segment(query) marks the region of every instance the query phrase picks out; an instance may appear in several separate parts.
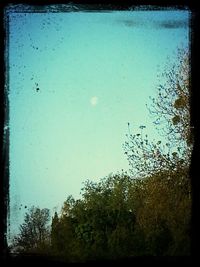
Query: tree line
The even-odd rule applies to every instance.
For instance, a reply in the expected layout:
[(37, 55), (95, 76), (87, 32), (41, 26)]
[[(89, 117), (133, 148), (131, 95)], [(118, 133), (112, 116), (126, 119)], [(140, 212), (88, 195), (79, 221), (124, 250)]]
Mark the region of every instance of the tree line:
[(82, 262), (90, 260), (109, 259), (116, 259), (139, 256), (177, 256), (190, 255), (191, 243), (191, 189), (190, 162), (193, 145), (193, 138), (190, 117), (190, 101), (191, 95), (190, 83), (189, 54), (188, 49), (179, 49), (175, 61), (168, 62), (162, 74), (162, 79), (157, 89), (157, 97), (151, 99), (151, 105), (147, 107), (154, 120), (156, 127), (160, 134), (164, 135), (166, 142), (160, 141), (151, 141), (145, 133), (145, 126), (140, 125), (140, 132), (133, 134), (130, 130), (124, 145), (124, 151), (130, 166), (130, 172), (121, 172), (102, 178), (99, 182), (85, 181), (82, 191), (82, 198), (76, 200), (70, 195), (65, 201), (60, 213), (55, 212), (51, 219), (49, 209), (41, 209), (37, 207), (33, 207), (25, 214), (24, 223), (20, 226), (19, 233), (14, 239), (11, 247), (12, 251), (52, 255), (67, 262)]

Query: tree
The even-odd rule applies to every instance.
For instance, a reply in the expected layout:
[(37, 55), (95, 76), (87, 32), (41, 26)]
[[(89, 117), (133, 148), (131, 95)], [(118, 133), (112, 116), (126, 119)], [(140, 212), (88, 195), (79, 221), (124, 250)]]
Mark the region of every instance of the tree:
[(144, 130), (145, 126), (140, 126), (141, 132), (136, 134), (127, 134), (128, 139), (124, 146), (125, 150), (131, 169), (133, 176), (144, 177), (162, 171), (184, 169), (188, 175), (193, 143), (190, 121), (190, 89), (189, 54), (188, 49), (178, 50), (177, 57), (175, 63), (169, 64), (163, 72), (161, 84), (158, 86), (157, 97), (152, 99), (152, 103), (149, 108), (150, 114), (154, 117), (155, 121), (154, 122), (157, 126), (159, 133), (165, 137), (166, 143), (162, 143), (161, 141), (150, 141), (147, 135), (144, 136)]
[(73, 208), (75, 201), (71, 195), (70, 195), (64, 203), (61, 212), (60, 216), (59, 217), (56, 211), (52, 219), (51, 232), (51, 246), (53, 255), (61, 258), (66, 261), (72, 260), (70, 261), (73, 261), (75, 257), (76, 259), (77, 248), (74, 247), (74, 243), (76, 238), (75, 235), (75, 224), (76, 218), (74, 218), (73, 212)]
[(45, 249), (49, 244), (49, 230), (48, 223), (50, 219), (50, 217), (49, 210), (45, 208), (41, 209), (37, 207), (32, 206), (26, 214), (25, 213), (24, 223), (20, 225), (19, 232), (19, 233), (14, 239), (14, 247), (15, 247), (17, 251), (24, 252), (36, 252), (38, 253), (44, 251)]
[(117, 258), (128, 255), (132, 249), (132, 234), (134, 230), (135, 216), (128, 207), (128, 187), (131, 182), (127, 174), (117, 174), (115, 175), (111, 175), (102, 179), (97, 183), (87, 180), (82, 191), (82, 199), (77, 200), (75, 201), (70, 195), (64, 203), (60, 216), (55, 213), (52, 222), (51, 240), (55, 255), (59, 256), (67, 261), (81, 261), (102, 259), (109, 258)]
[(158, 85), (157, 97), (152, 99), (152, 105), (148, 108), (155, 120), (154, 122), (161, 135), (165, 136), (166, 142), (156, 141), (150, 141), (147, 135), (143, 135), (145, 126), (140, 126), (140, 133), (127, 135), (128, 139), (124, 146), (125, 150), (131, 169), (131, 173), (136, 180), (130, 190), (130, 195), (129, 200), (136, 214), (135, 235), (137, 232), (143, 242), (139, 247), (142, 247), (145, 254), (156, 255), (186, 255), (190, 254), (190, 230), (191, 208), (191, 193), (190, 174), (189, 169), (193, 143), (190, 121), (190, 99), (189, 54), (187, 49), (183, 49), (178, 51), (175, 63), (171, 64), (164, 70), (163, 75), (162, 84)]
[(157, 98), (152, 98), (152, 103), (149, 110), (155, 119), (154, 123), (161, 134), (163, 134), (167, 138), (169, 142), (177, 146), (181, 146), (184, 154), (187, 152), (187, 156), (190, 157), (193, 140), (192, 135), (192, 128), (190, 118), (190, 101), (191, 97), (190, 74), (189, 53), (188, 48), (183, 49), (178, 49), (178, 51), (174, 62), (169, 59), (168, 64), (162, 74), (162, 80), (158, 87), (157, 94)]
[(137, 207), (136, 220), (136, 230), (140, 229), (143, 233), (146, 246), (146, 253), (157, 256), (182, 255), (188, 255), (190, 251), (190, 233), (189, 235), (191, 212), (191, 199), (189, 194), (190, 188), (189, 180), (182, 175), (174, 172), (174, 177), (172, 177), (172, 173), (164, 173), (156, 174), (143, 180), (142, 181), (143, 186), (138, 188), (138, 190), (142, 196), (141, 205)]

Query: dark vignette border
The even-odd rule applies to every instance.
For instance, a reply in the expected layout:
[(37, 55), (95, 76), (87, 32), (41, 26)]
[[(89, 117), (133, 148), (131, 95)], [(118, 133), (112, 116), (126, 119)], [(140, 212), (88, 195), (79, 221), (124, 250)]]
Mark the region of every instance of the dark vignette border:
[[(118, 3), (112, 3), (112, 1), (55, 1), (51, 0), (31, 1), (0, 1), (1, 27), (1, 31), (4, 38), (0, 38), (2, 67), (1, 71), (2, 77), (1, 81), (2, 85), (0, 92), (2, 99), (0, 108), (1, 124), (1, 159), (0, 200), (2, 206), (0, 210), (1, 216), (0, 230), (1, 238), (0, 249), (1, 255), (0, 259), (5, 263), (13, 264), (17, 263), (34, 265), (40, 263), (66, 265), (66, 263), (60, 262), (54, 259), (45, 257), (28, 255), (23, 255), (15, 257), (9, 253), (9, 249), (7, 245), (7, 239), (6, 235), (9, 223), (8, 216), (9, 218), (9, 128), (4, 128), (9, 123), (9, 104), (8, 99), (9, 67), (7, 61), (8, 52), (7, 50), (9, 45), (7, 37), (9, 33), (6, 21), (7, 21), (5, 9), (10, 5), (18, 5), (12, 8), (14, 12), (39, 12), (43, 13), (50, 12), (111, 12), (117, 10), (152, 10), (189, 9), (192, 14), (190, 23), (191, 29), (190, 50), (191, 48), (191, 84), (192, 88), (191, 111), (191, 126), (193, 127), (194, 141), (194, 146), (190, 173), (192, 178), (192, 196), (193, 200), (192, 211), (192, 227), (191, 231), (192, 237), (192, 247), (191, 256), (198, 257), (197, 245), (199, 242), (199, 228), (200, 222), (198, 214), (200, 199), (200, 195), (198, 191), (199, 182), (196, 172), (197, 164), (196, 160), (199, 155), (197, 136), (200, 136), (198, 125), (198, 111), (197, 82), (199, 57), (198, 49), (200, 48), (198, 30), (200, 24), (199, 21), (199, 13), (198, 6), (188, 0), (176, 1), (171, 0), (163, 1), (147, 1), (142, 0), (138, 1), (118, 1)], [(192, 263), (193, 257), (143, 257), (137, 258), (123, 259), (115, 261), (110, 261), (88, 262), (91, 266), (97, 263), (104, 264), (129, 263), (143, 264), (143, 263), (163, 264), (175, 264), (179, 263), (184, 264)]]

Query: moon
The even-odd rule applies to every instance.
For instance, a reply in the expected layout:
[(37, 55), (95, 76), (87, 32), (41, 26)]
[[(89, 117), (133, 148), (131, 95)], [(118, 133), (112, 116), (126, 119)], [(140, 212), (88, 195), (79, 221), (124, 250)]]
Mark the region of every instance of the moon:
[(94, 96), (92, 98), (91, 96), (90, 102), (92, 106), (96, 106), (98, 102), (98, 97)]

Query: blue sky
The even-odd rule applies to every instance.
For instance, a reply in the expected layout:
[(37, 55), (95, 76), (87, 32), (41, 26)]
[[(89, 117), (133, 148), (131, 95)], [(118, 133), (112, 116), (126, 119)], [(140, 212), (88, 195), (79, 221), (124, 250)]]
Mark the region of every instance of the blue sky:
[(10, 230), (13, 235), (22, 221), (25, 210), (33, 205), (48, 208), (52, 211), (60, 208), (67, 196), (71, 194), (76, 198), (80, 197), (79, 193), (86, 179), (97, 181), (111, 173), (129, 169), (128, 163), (123, 151), (123, 144), (126, 140), (127, 122), (131, 123), (131, 132), (137, 132), (140, 125), (146, 125), (146, 131), (150, 138), (159, 138), (146, 107), (150, 96), (154, 96), (156, 90), (158, 70), (165, 66), (168, 56), (173, 58), (178, 46), (189, 46), (189, 30), (188, 25), (189, 11), (117, 11), (105, 13), (92, 12), (44, 13), (17, 13), (9, 12), (8, 60), (9, 70), (9, 98), (10, 118), (9, 122), (10, 140)]

